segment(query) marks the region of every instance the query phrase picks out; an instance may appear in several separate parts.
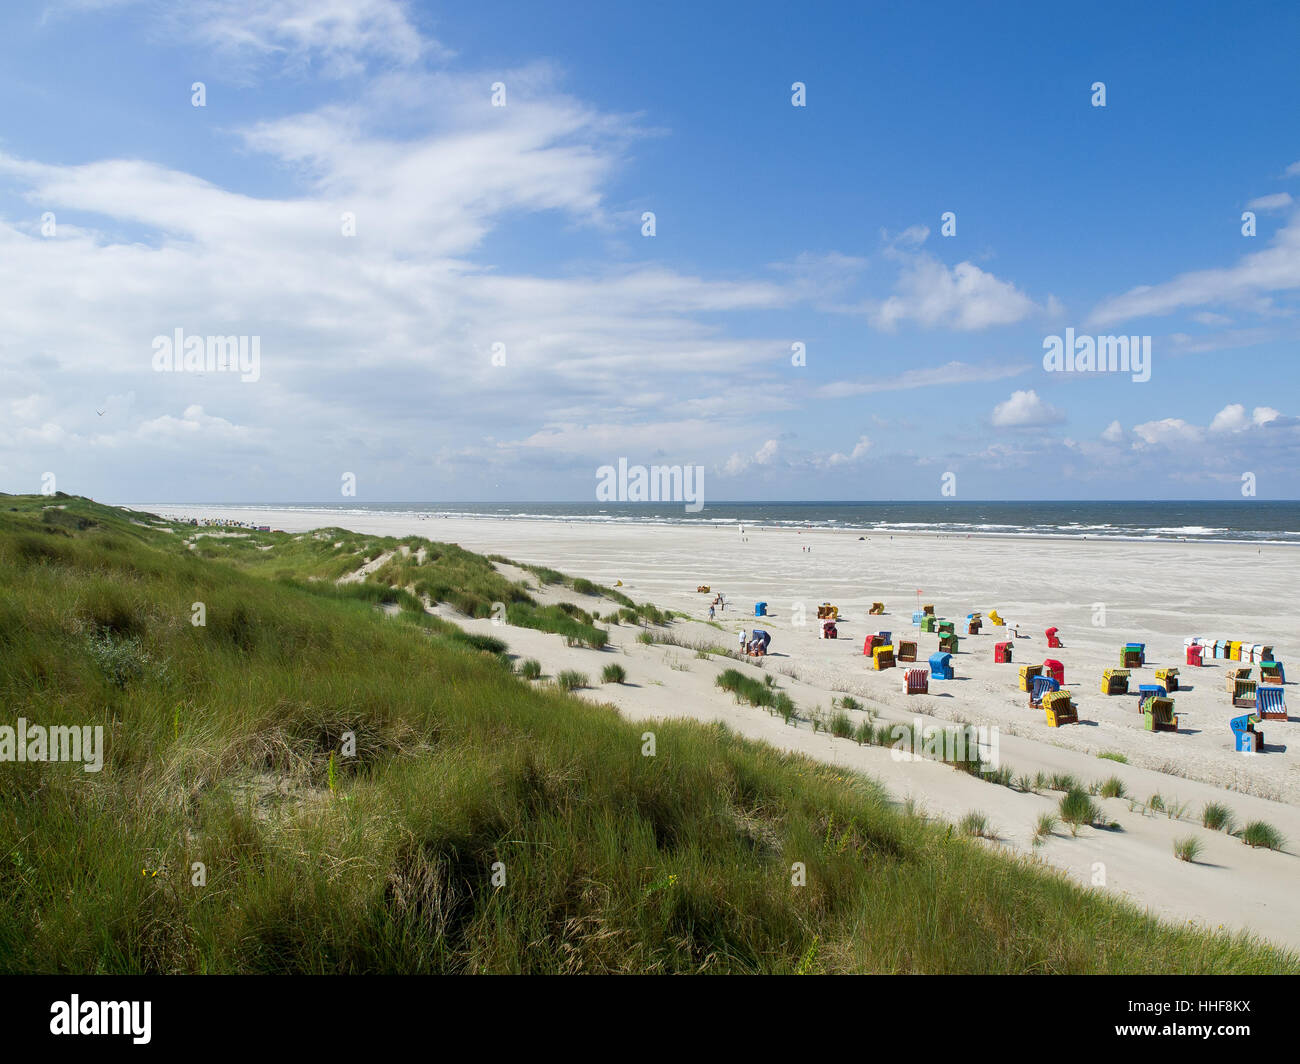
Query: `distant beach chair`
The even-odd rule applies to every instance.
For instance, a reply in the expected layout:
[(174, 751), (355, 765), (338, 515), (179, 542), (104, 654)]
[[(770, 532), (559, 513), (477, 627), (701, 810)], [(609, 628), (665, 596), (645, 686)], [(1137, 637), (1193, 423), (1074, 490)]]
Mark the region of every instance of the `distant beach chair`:
[(989, 620), (992, 625), (999, 627), (1005, 626), (1005, 621), (1000, 616), (996, 609), (991, 609), (989, 613)]
[(1203, 664), (1202, 657), (1203, 647), (1197, 644), (1193, 644), (1186, 647), (1186, 665), (1193, 667), (1201, 667)]
[(930, 656), (929, 660), (931, 675), (936, 679), (954, 679), (954, 674), (950, 653), (940, 652)]
[(697, 588), (697, 593), (708, 593), (711, 591), (711, 587), (708, 585), (698, 585)]
[(994, 644), (994, 659), (995, 663), (1010, 663), (1013, 659), (1013, 644), (1009, 641), (1003, 641)]
[(1045, 632), (1047, 640), (1047, 645), (1049, 649), (1061, 648), (1062, 644), (1057, 634), (1059, 630), (1057, 627), (1048, 627)]
[(1043, 670), (1044, 674), (1053, 676), (1060, 684), (1064, 684), (1064, 665), (1059, 660), (1053, 659), (1046, 659), (1043, 663)]
[(1140, 684), (1137, 692), (1138, 702), (1138, 708), (1140, 712), (1147, 699), (1153, 697), (1167, 697), (1168, 692), (1163, 686), (1155, 684)]
[(897, 650), (896, 657), (899, 662), (916, 662), (917, 642), (905, 640), (900, 640), (897, 644)]
[(837, 639), (838, 635), (836, 622), (831, 619), (824, 619), (820, 622), (819, 637), (823, 639)]
[(1285, 673), (1282, 663), (1270, 660), (1262, 660), (1260, 664), (1260, 678), (1262, 684), (1285, 684)]
[(934, 616), (935, 608), (933, 604), (922, 604), (922, 612), (928, 615)]
[(955, 624), (951, 621), (938, 621), (936, 631), (941, 635), (951, 635), (955, 634)]
[(873, 664), (873, 668), (878, 671), (889, 668), (893, 668), (896, 665), (893, 645), (887, 645), (875, 647), (872, 654)]
[(1043, 694), (1042, 705), (1045, 713), (1048, 726), (1054, 728), (1078, 723), (1077, 707), (1073, 704), (1071, 692), (1067, 690), (1061, 689)]
[(1122, 650), (1121, 657), (1121, 666), (1125, 668), (1140, 668), (1144, 663), (1144, 654), (1142, 649), (1137, 645), (1129, 644)]
[(974, 614), (967, 617), (967, 635), (974, 635), (979, 634), (982, 626), (982, 621), (979, 614)]
[(1178, 728), (1178, 719), (1174, 712), (1174, 701), (1166, 697), (1159, 697), (1153, 696), (1146, 699), (1141, 706), (1143, 717), (1144, 729), (1150, 731), (1171, 731), (1176, 732)]
[(1285, 688), (1275, 684), (1268, 684), (1256, 687), (1256, 712), (1262, 719), (1279, 720), (1284, 721), (1288, 720), (1288, 714), (1285, 702)]
[(869, 615), (883, 615), (885, 612), (885, 604), (877, 601), (872, 603), (872, 605), (869, 610)]
[(1128, 690), (1130, 674), (1128, 670), (1122, 669), (1105, 669), (1101, 684), (1101, 693), (1105, 695), (1112, 695), (1127, 694)]
[(1033, 679), (1041, 675), (1043, 670), (1041, 665), (1024, 665), (1019, 668), (1019, 687), (1021, 691), (1028, 692), (1032, 691), (1032, 683)]
[(1155, 670), (1155, 676), (1156, 680), (1164, 685), (1169, 692), (1174, 692), (1178, 690), (1179, 686), (1179, 669), (1176, 667), (1168, 667)]
[(959, 637), (954, 634), (949, 633), (940, 636), (938, 647), (939, 651), (947, 653), (957, 653), (959, 646)]
[(754, 611), (754, 616), (767, 616), (767, 603), (764, 601), (755, 602)]
[(908, 669), (905, 674), (906, 690), (907, 695), (928, 693), (929, 672), (925, 669)]
[(869, 634), (864, 637), (863, 652), (863, 656), (871, 656), (875, 647), (884, 643), (877, 634)]
[(1214, 657), (1217, 659), (1227, 659), (1229, 656), (1229, 641), (1225, 640), (1216, 640), (1214, 644)]
[(1234, 734), (1235, 750), (1239, 752), (1256, 753), (1264, 752), (1264, 734), (1256, 728), (1260, 721), (1260, 717), (1254, 714), (1247, 714), (1232, 719), (1230, 725)]
[(933, 614), (924, 614), (921, 624), (921, 632), (934, 632), (936, 627), (936, 619)]
[(1032, 685), (1028, 700), (1029, 708), (1042, 708), (1044, 694), (1061, 690), (1061, 684), (1054, 676), (1040, 675), (1033, 678)]
[(834, 606), (829, 603), (824, 603), (818, 607), (817, 615), (820, 620), (826, 618), (838, 620), (838, 607)]
[(1233, 694), (1236, 689), (1236, 684), (1238, 680), (1244, 680), (1249, 678), (1252, 670), (1248, 667), (1229, 668), (1225, 675), (1225, 681), (1226, 689), (1229, 694)]
[(912, 613), (912, 624), (915, 626), (920, 626), (926, 614), (919, 610)]

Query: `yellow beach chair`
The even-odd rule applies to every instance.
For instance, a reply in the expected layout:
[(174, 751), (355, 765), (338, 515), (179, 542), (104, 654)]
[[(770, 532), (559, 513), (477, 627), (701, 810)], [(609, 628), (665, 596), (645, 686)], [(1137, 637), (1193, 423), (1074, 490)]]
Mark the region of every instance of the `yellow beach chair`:
[(1019, 688), (1021, 691), (1028, 692), (1032, 690), (1032, 680), (1037, 676), (1042, 675), (1043, 669), (1042, 664), (1038, 665), (1025, 665), (1020, 667), (1019, 672)]

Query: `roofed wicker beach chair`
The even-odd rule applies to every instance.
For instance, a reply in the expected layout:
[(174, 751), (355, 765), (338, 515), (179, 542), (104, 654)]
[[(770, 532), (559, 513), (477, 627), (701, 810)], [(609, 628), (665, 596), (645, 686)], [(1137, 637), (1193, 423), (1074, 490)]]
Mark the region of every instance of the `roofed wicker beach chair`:
[(1030, 708), (1041, 708), (1044, 696), (1048, 693), (1060, 690), (1061, 686), (1059, 681), (1051, 676), (1041, 675), (1033, 678), (1031, 692), (1029, 693), (1028, 704)]
[(1260, 682), (1266, 684), (1285, 684), (1285, 673), (1282, 663), (1270, 660), (1260, 661)]
[[(1235, 682), (1232, 698), (1232, 706), (1240, 708), (1255, 708), (1257, 703), (1257, 686), (1254, 680), (1239, 677)], [(1279, 691), (1283, 688), (1271, 688)]]
[(1045, 630), (1045, 635), (1047, 639), (1047, 645), (1049, 649), (1061, 648), (1062, 644), (1058, 636), (1058, 627), (1050, 627)]
[(940, 621), (937, 623), (936, 630), (939, 635), (951, 635), (955, 634), (955, 625), (953, 621)]
[(913, 611), (911, 623), (915, 626), (921, 626), (923, 619), (926, 616), (921, 610)]
[(897, 644), (896, 657), (899, 662), (915, 662), (917, 653), (917, 644), (915, 641), (903, 640), (899, 640)]
[(1032, 680), (1042, 674), (1042, 665), (1024, 665), (1019, 668), (1019, 687), (1021, 691), (1030, 692), (1032, 689)]
[(1281, 685), (1268, 684), (1256, 687), (1256, 712), (1262, 719), (1279, 720), (1284, 721), (1288, 720), (1288, 714), (1285, 702), (1285, 689)]
[(1064, 684), (1064, 668), (1063, 663), (1055, 659), (1045, 659), (1043, 663), (1043, 673), (1054, 677), (1060, 684)]
[(1178, 728), (1178, 719), (1174, 712), (1174, 701), (1166, 697), (1151, 696), (1142, 703), (1143, 722), (1145, 730), (1152, 731), (1171, 731), (1176, 732)]
[(894, 653), (894, 649), (892, 645), (885, 645), (874, 648), (872, 655), (873, 663), (873, 668), (878, 671), (888, 668), (892, 668), (896, 665)]
[(1139, 647), (1130, 644), (1123, 649), (1121, 653), (1121, 666), (1127, 669), (1138, 668), (1143, 665), (1143, 652)]
[(871, 608), (869, 610), (869, 615), (883, 615), (885, 612), (885, 606), (883, 602), (873, 601)]
[(922, 604), (922, 612), (933, 617), (936, 609), (933, 604)]
[(1264, 752), (1264, 734), (1256, 728), (1260, 721), (1260, 717), (1254, 714), (1247, 714), (1232, 719), (1230, 725), (1234, 734), (1235, 750), (1239, 752), (1256, 753)]
[(1186, 666), (1201, 667), (1203, 664), (1203, 646), (1199, 644), (1190, 644), (1186, 646)]
[(989, 620), (992, 625), (999, 627), (1005, 626), (1005, 622), (996, 609), (991, 609), (989, 612)]
[(1101, 684), (1101, 693), (1105, 695), (1114, 695), (1127, 694), (1128, 690), (1130, 674), (1127, 669), (1105, 669)]
[(864, 637), (863, 650), (864, 656), (870, 656), (877, 645), (884, 645), (884, 641), (880, 638), (878, 634), (869, 634)]
[(1174, 692), (1178, 690), (1179, 686), (1179, 669), (1176, 667), (1168, 667), (1155, 670), (1155, 676), (1156, 680), (1164, 685), (1168, 692)]
[(1072, 700), (1071, 692), (1061, 689), (1044, 694), (1042, 704), (1045, 713), (1048, 726), (1054, 728), (1078, 723), (1077, 709)]
[(1137, 692), (1138, 700), (1138, 708), (1140, 713), (1146, 700), (1151, 697), (1167, 697), (1168, 693), (1166, 689), (1162, 686), (1157, 684), (1140, 684)]
[(994, 659), (995, 663), (1010, 663), (1013, 659), (1013, 644), (1009, 641), (1003, 641), (994, 644)]
[(959, 645), (959, 637), (954, 634), (942, 634), (939, 638), (938, 648), (940, 652), (951, 653), (957, 653)]
[(920, 694), (928, 694), (929, 670), (919, 668), (906, 670), (905, 678), (906, 684), (906, 691), (907, 695)]
[(951, 662), (951, 654), (941, 652), (930, 656), (929, 663), (932, 676), (936, 679), (954, 679), (954, 672)]
[(697, 588), (697, 593), (707, 593), (711, 591), (711, 587), (708, 585), (698, 585)]
[(1225, 675), (1225, 681), (1226, 689), (1230, 695), (1236, 691), (1236, 684), (1239, 679), (1249, 679), (1252, 670), (1248, 667), (1236, 667), (1228, 669)]
[(936, 619), (932, 613), (928, 613), (923, 616), (921, 623), (921, 632), (934, 632), (936, 628)]

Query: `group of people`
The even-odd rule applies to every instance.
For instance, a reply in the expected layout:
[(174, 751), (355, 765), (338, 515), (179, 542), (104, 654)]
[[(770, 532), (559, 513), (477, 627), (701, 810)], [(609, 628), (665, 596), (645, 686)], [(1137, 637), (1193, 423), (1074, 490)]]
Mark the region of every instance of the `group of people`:
[(739, 640), (741, 651), (748, 656), (765, 656), (768, 647), (771, 639), (770, 635), (767, 631), (757, 629), (749, 632), (742, 628), (739, 632)]
[(725, 596), (719, 591), (711, 603), (708, 610), (708, 616), (711, 621), (715, 616), (715, 609), (719, 611), (725, 611)]

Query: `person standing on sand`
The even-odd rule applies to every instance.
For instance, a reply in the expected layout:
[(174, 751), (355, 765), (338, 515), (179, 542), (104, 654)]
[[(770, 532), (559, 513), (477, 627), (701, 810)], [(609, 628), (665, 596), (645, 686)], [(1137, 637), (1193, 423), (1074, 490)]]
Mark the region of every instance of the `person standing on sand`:
[(715, 611), (714, 606), (710, 605), (708, 613), (709, 620), (713, 620), (715, 615)]
[(739, 644), (742, 654), (745, 650), (747, 642), (747, 634), (746, 630), (742, 628), (739, 632)]

